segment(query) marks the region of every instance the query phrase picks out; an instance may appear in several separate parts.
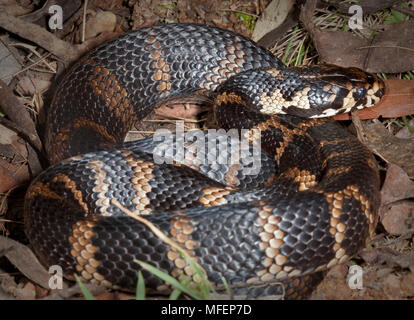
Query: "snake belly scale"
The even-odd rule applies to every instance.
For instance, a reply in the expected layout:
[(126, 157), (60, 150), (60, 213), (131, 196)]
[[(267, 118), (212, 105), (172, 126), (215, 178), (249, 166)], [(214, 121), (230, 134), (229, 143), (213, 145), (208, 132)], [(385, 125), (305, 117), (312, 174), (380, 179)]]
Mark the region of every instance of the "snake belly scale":
[[(170, 24), (142, 28), (105, 43), (78, 61), (62, 78), (54, 95), (47, 120), (46, 149), (52, 166), (37, 177), (28, 190), (25, 201), (25, 229), (31, 244), (41, 261), (47, 265), (59, 264), (70, 279), (76, 273), (85, 281), (117, 288), (135, 290), (139, 267), (133, 260), (143, 260), (178, 278), (184, 275), (196, 277), (193, 270), (177, 251), (143, 224), (123, 214), (110, 199), (116, 199), (126, 208), (141, 215), (183, 248), (201, 265), (212, 282), (220, 286), (222, 275), (233, 288), (238, 288), (248, 297), (271, 294), (276, 282), (285, 280), (288, 296), (301, 297), (300, 291), (309, 292), (320, 279), (320, 272), (345, 261), (364, 246), (376, 223), (379, 204), (379, 179), (375, 160), (369, 151), (337, 123), (323, 117), (372, 105), (384, 94), (384, 83), (375, 76), (354, 68), (345, 69), (331, 65), (307, 67), (287, 68), (269, 52), (242, 36), (217, 28), (191, 24)], [(156, 163), (152, 153), (159, 144), (152, 138), (130, 143), (121, 144), (131, 126), (170, 98), (204, 94), (214, 101), (214, 110), (219, 127), (226, 129), (248, 129), (244, 136), (252, 142), (258, 139), (252, 132), (260, 129), (261, 169), (254, 175), (246, 174), (241, 165), (207, 165), (199, 163)], [(159, 291), (168, 289), (160, 279), (145, 271), (146, 287)], [(232, 142), (232, 137), (225, 137), (224, 144)], [(210, 132), (203, 139), (211, 139)]]

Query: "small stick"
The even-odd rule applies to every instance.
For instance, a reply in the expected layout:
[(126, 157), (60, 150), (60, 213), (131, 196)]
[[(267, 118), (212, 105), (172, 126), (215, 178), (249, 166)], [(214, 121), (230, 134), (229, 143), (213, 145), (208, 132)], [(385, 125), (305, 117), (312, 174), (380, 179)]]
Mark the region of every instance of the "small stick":
[(21, 19), (11, 16), (4, 12), (0, 12), (0, 27), (8, 31), (37, 44), (62, 59), (66, 62), (70, 62), (76, 59), (80, 55), (80, 51), (65, 41), (61, 40), (43, 28), (35, 24), (24, 21)]
[(85, 39), (86, 20), (86, 15), (88, 0), (85, 0), (84, 3), (83, 17), (82, 28), (82, 43), (84, 43)]

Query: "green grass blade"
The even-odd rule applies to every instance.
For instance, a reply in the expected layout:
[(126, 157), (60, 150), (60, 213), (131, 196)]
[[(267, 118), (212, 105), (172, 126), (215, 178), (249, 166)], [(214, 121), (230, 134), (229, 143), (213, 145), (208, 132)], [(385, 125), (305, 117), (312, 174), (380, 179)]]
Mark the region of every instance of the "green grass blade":
[(284, 56), (282, 58), (282, 62), (288, 66), (289, 66), (288, 62), (287, 61), (288, 56), (290, 53), (293, 40), (294, 37), (296, 33), (299, 28), (298, 24), (294, 29), (292, 33), (292, 35), (288, 43)]
[(409, 121), (406, 116), (403, 116), (402, 119), (405, 125), (408, 129), (410, 133), (413, 133), (413, 129), (410, 125)]
[(246, 13), (237, 12), (236, 15), (237, 18), (242, 20), (243, 24), (248, 28), (250, 32), (253, 32), (255, 25), (256, 17), (253, 16)]
[(182, 291), (176, 288), (171, 292), (171, 293), (169, 297), (169, 300), (177, 300), (181, 294), (182, 292)]
[(404, 125), (400, 123), (397, 119), (391, 119), (392, 123), (393, 123), (399, 127), (402, 128), (404, 127)]
[(86, 300), (96, 300), (94, 296), (92, 294), (86, 287), (82, 282), (78, 276), (76, 275), (75, 274), (75, 278), (81, 290), (83, 295)]
[[(170, 293), (169, 300), (176, 300), (178, 299), (182, 292), (180, 289), (176, 288)], [(181, 283), (182, 285), (186, 287), (190, 282), (190, 280), (189, 278), (185, 278)]]
[(178, 281), (177, 280), (166, 273), (145, 262), (139, 260), (135, 260), (136, 264), (137, 263), (143, 268), (147, 270), (164, 281), (176, 288), (180, 290), (191, 297), (200, 300), (204, 297), (193, 290), (191, 290), (184, 286)]
[(226, 292), (228, 296), (229, 300), (233, 300), (233, 294), (227, 281), (225, 277), (222, 276), (221, 278), (224, 286), (226, 290)]
[(299, 66), (303, 64), (303, 59), (306, 53), (306, 47), (305, 43), (302, 43), (302, 44), (299, 51), (298, 56), (295, 62), (295, 66)]
[(196, 281), (196, 283), (200, 289), (205, 299), (210, 299), (210, 293), (216, 294), (214, 288), (209, 281), (206, 276), (202, 269), (192, 260), (182, 252), (180, 251), (179, 250), (179, 254), (183, 257), (193, 270), (197, 273), (201, 280), (202, 281)]
[(384, 21), (384, 24), (392, 24), (402, 22), (405, 20), (406, 16), (405, 14), (399, 11), (392, 9), (390, 9), (391, 15), (387, 17)]
[(136, 300), (145, 300), (145, 284), (143, 276), (141, 271), (139, 271), (138, 274), (138, 279), (136, 291)]

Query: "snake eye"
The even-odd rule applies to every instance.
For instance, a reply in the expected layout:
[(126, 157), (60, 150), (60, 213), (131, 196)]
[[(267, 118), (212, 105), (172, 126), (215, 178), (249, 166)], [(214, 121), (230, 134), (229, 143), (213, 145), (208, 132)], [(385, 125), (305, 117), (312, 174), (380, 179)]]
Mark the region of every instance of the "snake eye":
[(353, 93), (353, 97), (357, 102), (360, 99), (365, 97), (367, 93), (367, 89), (365, 87), (361, 87), (357, 86), (357, 88), (356, 86)]

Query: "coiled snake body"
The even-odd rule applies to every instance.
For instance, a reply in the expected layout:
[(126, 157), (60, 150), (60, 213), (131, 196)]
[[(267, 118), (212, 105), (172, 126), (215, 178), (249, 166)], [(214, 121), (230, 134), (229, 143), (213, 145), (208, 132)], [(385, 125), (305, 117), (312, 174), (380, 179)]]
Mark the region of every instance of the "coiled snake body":
[[(375, 160), (369, 151), (335, 122), (319, 118), (371, 105), (379, 100), (385, 88), (379, 78), (355, 68), (343, 69), (332, 65), (303, 68), (287, 68), (270, 53), (244, 37), (218, 28), (189, 24), (170, 24), (139, 29), (103, 44), (76, 63), (63, 78), (56, 91), (48, 117), (46, 147), (52, 166), (32, 182), (25, 199), (26, 232), (35, 251), (44, 264), (59, 264), (69, 278), (77, 272), (84, 281), (135, 290), (139, 267), (133, 260), (143, 260), (179, 278), (185, 275), (196, 280), (195, 272), (173, 247), (146, 225), (123, 214), (111, 199), (117, 199), (122, 206), (144, 217), (196, 260), (212, 282), (219, 285), (223, 275), (231, 285), (250, 297), (274, 292), (272, 284), (288, 279), (287, 289), (290, 296), (313, 287), (320, 271), (345, 261), (361, 249), (375, 226), (379, 200), (379, 179)], [(157, 164), (152, 153), (163, 143), (150, 139), (120, 145), (132, 124), (169, 99), (196, 94), (214, 99), (215, 116), (220, 127), (228, 130), (236, 128), (241, 136), (252, 142), (259, 142), (255, 129), (260, 129), (260, 170), (249, 175), (245, 159), (230, 164), (216, 159), (234, 154), (228, 150), (216, 152), (217, 148), (201, 150), (209, 161), (188, 163), (186, 158)], [(160, 291), (166, 289), (165, 284), (151, 273), (144, 272), (147, 287)], [(209, 133), (198, 139), (208, 142), (218, 137), (227, 147), (235, 138)], [(177, 136), (171, 135), (178, 144), (184, 142)], [(185, 152), (192, 152), (186, 141)]]

